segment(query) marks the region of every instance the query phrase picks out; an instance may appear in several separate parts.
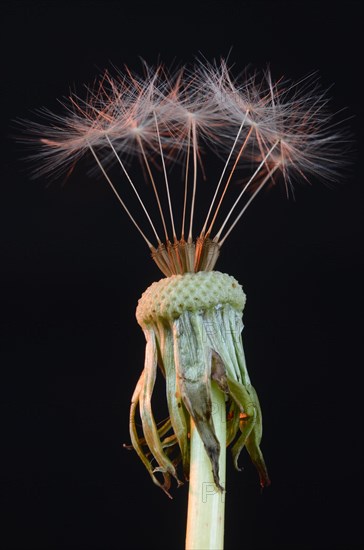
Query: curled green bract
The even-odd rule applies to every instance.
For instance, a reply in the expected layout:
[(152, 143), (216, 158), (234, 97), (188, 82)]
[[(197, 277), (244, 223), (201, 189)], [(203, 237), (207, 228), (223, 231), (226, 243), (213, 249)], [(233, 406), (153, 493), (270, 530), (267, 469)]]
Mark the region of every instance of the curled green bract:
[[(262, 488), (270, 483), (260, 446), (262, 434), (262, 417), (258, 397), (250, 381), (246, 366), (241, 333), (243, 327), (242, 314), (245, 303), (245, 295), (240, 285), (233, 277), (216, 271), (202, 272), (167, 277), (149, 287), (139, 300), (136, 315), (145, 335), (146, 341), (145, 366), (132, 397), (130, 417), (130, 430), (132, 445), (145, 465), (154, 482), (169, 495), (172, 476), (180, 486), (182, 482), (177, 471), (178, 463), (182, 463), (184, 478), (189, 479), (190, 431), (190, 418), (194, 422), (209, 457), (216, 486), (223, 491), (219, 479), (219, 463), (220, 445), (216, 436), (213, 419), (214, 404), (211, 398), (211, 383), (213, 379), (225, 396), (225, 410), (221, 412), (226, 420), (227, 442), (231, 447), (235, 467), (239, 470), (238, 461), (241, 451), (245, 447), (258, 471)], [(169, 418), (161, 425), (157, 424), (151, 404), (158, 368), (165, 378)], [(138, 405), (143, 435), (138, 433), (136, 419)]]

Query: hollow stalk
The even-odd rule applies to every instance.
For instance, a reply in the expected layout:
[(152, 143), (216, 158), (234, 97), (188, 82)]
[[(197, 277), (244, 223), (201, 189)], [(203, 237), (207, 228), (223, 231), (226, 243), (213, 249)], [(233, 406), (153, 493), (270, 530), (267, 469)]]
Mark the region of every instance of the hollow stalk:
[[(186, 550), (222, 550), (224, 545), (224, 521), (225, 493), (219, 490), (214, 483), (211, 464), (197, 429), (191, 418), (191, 456), (186, 537)], [(225, 488), (226, 456), (226, 427), (225, 396), (216, 383), (212, 381), (212, 399), (213, 407), (212, 412), (215, 431), (220, 444), (219, 469), (220, 484)]]

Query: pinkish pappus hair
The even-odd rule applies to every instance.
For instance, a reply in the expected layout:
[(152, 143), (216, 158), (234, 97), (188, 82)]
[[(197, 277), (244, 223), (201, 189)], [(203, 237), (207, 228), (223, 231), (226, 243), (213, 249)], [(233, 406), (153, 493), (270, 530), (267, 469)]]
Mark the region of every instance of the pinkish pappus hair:
[[(282, 78), (274, 82), (268, 69), (259, 74), (244, 71), (235, 78), (224, 59), (220, 63), (197, 62), (193, 67), (181, 67), (173, 72), (162, 65), (153, 68), (144, 63), (141, 76), (127, 69), (112, 76), (106, 71), (93, 87), (86, 87), (87, 93), (83, 99), (74, 93), (62, 102), (65, 111), (58, 115), (43, 108), (39, 113), (47, 122), (21, 121), (26, 131), (24, 140), (37, 141), (37, 152), (31, 156), (37, 160), (36, 174), (57, 175), (62, 172), (71, 172), (75, 164), (87, 152), (115, 194), (120, 204), (150, 249), (153, 258), (165, 276), (214, 269), (221, 247), (260, 190), (282, 181), (288, 195), (294, 194), (294, 183), (318, 178), (328, 183), (336, 181), (345, 162), (345, 153), (348, 136), (342, 125), (327, 108), (328, 101), (327, 93), (321, 89), (316, 74), (310, 75), (295, 83)], [(205, 213), (198, 228), (195, 215), (200, 179), (204, 175), (203, 156), (207, 149), (223, 160), (220, 172), (215, 179)], [(152, 190), (157, 218), (153, 220), (138, 177), (132, 176), (132, 162), (135, 157), (140, 164), (141, 172)], [(146, 230), (123, 198), (123, 184), (130, 186), (146, 223)], [(176, 165), (182, 168), (177, 179), (183, 189), (178, 201), (174, 200), (176, 171), (171, 169)], [(120, 170), (117, 177), (112, 163)]]

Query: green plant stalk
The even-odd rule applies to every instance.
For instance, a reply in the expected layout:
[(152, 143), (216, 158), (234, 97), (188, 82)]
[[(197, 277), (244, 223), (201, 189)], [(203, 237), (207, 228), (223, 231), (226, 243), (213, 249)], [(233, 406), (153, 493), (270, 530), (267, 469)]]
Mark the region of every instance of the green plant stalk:
[[(186, 536), (186, 550), (222, 550), (224, 546), (224, 526), (225, 492), (218, 489), (214, 482), (211, 463), (199, 434), (191, 418), (191, 447), (189, 491)], [(215, 431), (220, 444), (219, 467), (220, 484), (225, 488), (226, 459), (226, 428), (225, 395), (212, 380), (211, 388), (213, 408), (212, 412)]]

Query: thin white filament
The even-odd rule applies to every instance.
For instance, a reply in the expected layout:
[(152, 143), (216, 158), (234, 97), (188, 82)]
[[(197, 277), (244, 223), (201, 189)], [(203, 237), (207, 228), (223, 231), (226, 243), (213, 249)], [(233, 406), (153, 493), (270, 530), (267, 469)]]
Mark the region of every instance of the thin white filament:
[(201, 232), (201, 236), (203, 237), (206, 231), (207, 224), (215, 201), (220, 187), (226, 171), (237, 142), (239, 138), (247, 117), (249, 111), (247, 111), (240, 126), (229, 154), (223, 169), (219, 180), (207, 214), (205, 222)]
[(188, 189), (188, 180), (189, 170), (190, 148), (190, 132), (189, 130), (188, 135), (187, 151), (186, 164), (185, 176), (184, 191), (184, 198), (183, 211), (182, 220), (181, 239), (185, 238), (184, 237), (185, 224), (186, 216), (187, 201)]
[(190, 225), (189, 229), (188, 242), (192, 242), (193, 238), (192, 234), (195, 203), (196, 194), (197, 180), (197, 145), (196, 126), (193, 120), (192, 125), (192, 135), (193, 157), (193, 187), (191, 204)]
[[(218, 241), (221, 247), (225, 241), (248, 207), (253, 200), (266, 183), (272, 176), (279, 167), (281, 165), (277, 164), (276, 164), (265, 177), (261, 183), (249, 199), (237, 217), (224, 236), (222, 240)], [(220, 230), (219, 234), (222, 231)]]
[(135, 186), (123, 163), (113, 145), (109, 137), (106, 134), (106, 139), (108, 142), (121, 167), (134, 192), (149, 222), (154, 233), (158, 243), (162, 242), (161, 241), (159, 236), (152, 221), (148, 212)]
[(118, 200), (138, 231), (141, 235), (147, 244), (150, 249), (154, 249), (152, 245), (143, 232), (135, 220), (123, 201), (114, 186), (111, 180), (108, 175), (104, 169), (91, 144), (88, 142), (88, 146), (104, 176), (115, 194)]
[(250, 137), (252, 131), (252, 127), (251, 127), (242, 145), (236, 158), (233, 166), (231, 170), (218, 204), (212, 220), (207, 233), (210, 234), (217, 217), (218, 213), (231, 180), (234, 172), (243, 152), (247, 144)]
[(168, 235), (165, 219), (159, 196), (155, 182), (145, 151), (145, 150), (141, 139), (139, 135), (137, 138), (145, 165), (151, 182), (152, 184), (156, 199), (162, 222), (166, 240), (167, 241), (169, 240)]
[[(219, 240), (221, 234), (225, 226), (243, 195), (247, 189), (261, 169), (269, 156), (273, 151), (280, 141), (281, 140), (277, 140), (270, 149), (265, 156), (241, 192), (234, 203), (218, 232), (214, 238), (215, 241)], [(254, 199), (256, 192), (252, 196)], [(249, 204), (252, 199), (250, 199), (248, 203)], [(240, 214), (238, 219), (240, 218), (241, 214)]]
[(154, 116), (157, 135), (159, 146), (162, 164), (165, 182), (168, 202), (169, 209), (171, 221), (173, 237), (174, 241), (177, 241), (174, 222), (173, 212), (170, 194), (167, 174), (162, 147), (159, 130), (157, 118), (155, 111), (152, 112)]

